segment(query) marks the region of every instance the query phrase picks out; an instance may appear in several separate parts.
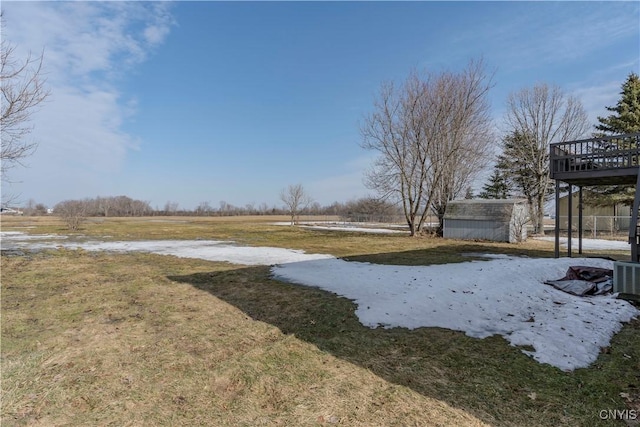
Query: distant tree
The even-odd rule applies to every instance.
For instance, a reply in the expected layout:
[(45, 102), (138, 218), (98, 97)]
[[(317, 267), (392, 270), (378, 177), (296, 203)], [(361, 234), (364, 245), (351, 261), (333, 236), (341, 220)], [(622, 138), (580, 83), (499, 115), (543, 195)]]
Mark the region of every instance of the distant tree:
[(258, 210), (258, 211), (260, 215), (264, 215), (269, 214), (271, 209), (270, 209), (269, 205), (265, 202), (263, 202), (259, 205)]
[(398, 201), (401, 205), (411, 236), (416, 236), (420, 231), (429, 213), (435, 210), (441, 223), (447, 203), (461, 193), (479, 170), (486, 159), (487, 147), (490, 142), (490, 123), (488, 95), (492, 80), (486, 74), (482, 61), (470, 61), (467, 67), (460, 73), (447, 72), (428, 74), (411, 73), (400, 87), (390, 83), (384, 83), (374, 104), (374, 112), (369, 115), (361, 129), (363, 148), (377, 152), (379, 156), (366, 177), (366, 184), (383, 198)]
[(123, 217), (128, 216), (137, 216), (138, 210), (138, 201), (124, 195), (119, 196), (111, 197), (111, 203), (113, 214), (113, 216), (119, 216)]
[(195, 214), (201, 216), (210, 215), (213, 210), (213, 209), (208, 201), (203, 201), (197, 206), (195, 210)]
[(40, 203), (37, 203), (34, 208), (34, 215), (39, 216), (46, 215), (47, 213), (47, 208), (44, 204)]
[(22, 210), (23, 214), (27, 216), (31, 216), (35, 215), (35, 205), (36, 203), (34, 199), (29, 199), (25, 205)]
[(577, 98), (565, 95), (560, 88), (539, 84), (531, 88), (526, 88), (508, 95), (505, 122), (508, 130), (503, 155), (506, 162), (514, 172), (521, 187), (526, 182), (528, 197), (532, 202), (530, 208), (535, 233), (543, 233), (544, 206), (551, 189), (551, 181), (549, 173), (549, 143), (578, 139), (586, 133), (589, 127), (586, 114), (582, 105)]
[(222, 215), (226, 215), (230, 209), (232, 207), (226, 201), (222, 200), (219, 203), (219, 213)]
[(282, 190), (280, 194), (280, 199), (284, 202), (286, 210), (291, 218), (291, 225), (295, 225), (297, 223), (300, 212), (309, 206), (313, 201), (310, 196), (307, 195), (302, 185), (300, 183), (295, 185), (289, 185), (288, 188)]
[(472, 199), (474, 198), (474, 194), (473, 189), (471, 186), (468, 186), (465, 192), (465, 194), (464, 198), (467, 200)]
[(109, 197), (97, 197), (96, 200), (96, 206), (98, 214), (105, 217), (108, 217), (110, 213), (112, 206), (114, 202), (113, 198)]
[(22, 210), (24, 215), (33, 216), (39, 216), (47, 214), (47, 209), (45, 205), (41, 203), (36, 203), (34, 199), (29, 199), (25, 206)]
[(136, 200), (132, 200), (130, 206), (130, 215), (138, 217), (148, 215), (153, 211), (148, 201)]
[(315, 201), (312, 201), (307, 207), (305, 211), (307, 214), (312, 215), (318, 215), (322, 213), (322, 207), (319, 202)]
[(165, 205), (164, 210), (167, 215), (174, 215), (177, 213), (179, 205), (177, 202), (167, 201)]
[(341, 202), (334, 201), (332, 204), (325, 208), (325, 212), (329, 215), (338, 215), (344, 212), (344, 206)]
[[(36, 58), (29, 55), (25, 59), (20, 61), (15, 58), (15, 47), (11, 45), (3, 37), (0, 49), (0, 88), (2, 96), (0, 102), (1, 107), (0, 120), (0, 173), (2, 181), (8, 182), (7, 172), (36, 150), (37, 143), (27, 139), (33, 128), (29, 124), (31, 116), (42, 102), (46, 99), (49, 93), (45, 86), (42, 76), (43, 54)], [(3, 203), (8, 203), (16, 197), (3, 192)], [(4, 27), (4, 19), (0, 13), (0, 26)]]
[[(614, 107), (604, 107), (609, 111), (613, 113), (606, 117), (598, 117), (599, 124), (594, 126), (597, 131), (593, 136), (597, 137), (640, 132), (640, 79), (637, 74), (631, 73), (623, 84), (620, 98)], [(601, 186), (589, 188), (585, 193), (585, 203), (596, 206), (613, 206), (617, 204), (632, 205), (635, 194), (635, 186), (623, 185)], [(636, 148), (629, 146), (619, 146), (620, 149)]]
[(67, 225), (68, 229), (74, 231), (78, 230), (81, 224), (85, 221), (87, 216), (86, 211), (87, 204), (85, 201), (77, 200), (69, 200), (58, 203), (54, 208), (54, 213), (62, 218), (62, 219)]
[(489, 178), (488, 182), (483, 186), (483, 190), (478, 196), (479, 198), (488, 199), (506, 199), (510, 197), (510, 190), (508, 182), (508, 179), (503, 171), (496, 165), (491, 176)]
[(354, 221), (363, 221), (386, 222), (390, 218), (399, 214), (398, 207), (394, 204), (384, 199), (372, 197), (366, 197), (354, 200), (353, 200), (346, 203), (343, 209), (344, 211), (343, 216), (349, 220)]

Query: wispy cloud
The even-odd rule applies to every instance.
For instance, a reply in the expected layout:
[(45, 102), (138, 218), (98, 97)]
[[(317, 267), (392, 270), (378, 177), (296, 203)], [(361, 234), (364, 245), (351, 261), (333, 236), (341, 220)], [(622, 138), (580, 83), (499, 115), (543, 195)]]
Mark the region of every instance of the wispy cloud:
[[(468, 41), (468, 45), (477, 47), (479, 41), (490, 50), (491, 55), (499, 58), (498, 62), (514, 69), (529, 68), (554, 63), (562, 63), (584, 57), (595, 51), (606, 47), (624, 38), (638, 35), (638, 16), (640, 12), (640, 6), (634, 2), (615, 2), (615, 10), (609, 2), (595, 3), (574, 2), (534, 3), (509, 3), (503, 9), (505, 14), (499, 25), (494, 20), (480, 27), (460, 34), (459, 46)], [(629, 52), (629, 56), (637, 56), (638, 52)], [(514, 13), (513, 8), (517, 8), (519, 13)]]
[(612, 113), (606, 110), (606, 107), (615, 107), (620, 98), (623, 84), (631, 72), (638, 72), (640, 65), (640, 57), (636, 57), (631, 60), (608, 64), (608, 66), (599, 68), (594, 71), (583, 80), (574, 82), (567, 87), (570, 94), (578, 98), (582, 103), (588, 116), (590, 123), (594, 124), (598, 124), (598, 116), (605, 117)]
[[(17, 181), (24, 182), (30, 193), (24, 196), (33, 197), (48, 203), (58, 201), (60, 197), (85, 196), (98, 190), (89, 186), (110, 174), (116, 173), (125, 161), (128, 152), (138, 146), (136, 139), (122, 130), (122, 126), (135, 110), (135, 99), (123, 96), (119, 88), (126, 74), (148, 58), (164, 41), (174, 24), (170, 11), (170, 4), (163, 2), (4, 2), (3, 7), (4, 22), (3, 37), (16, 47), (17, 58), (23, 58), (31, 52), (35, 54), (44, 53), (44, 71), (51, 95), (41, 109), (33, 117), (34, 132), (31, 136), (40, 145), (37, 151), (27, 162), (31, 168), (17, 172)], [(55, 180), (56, 194), (51, 194), (51, 180)]]

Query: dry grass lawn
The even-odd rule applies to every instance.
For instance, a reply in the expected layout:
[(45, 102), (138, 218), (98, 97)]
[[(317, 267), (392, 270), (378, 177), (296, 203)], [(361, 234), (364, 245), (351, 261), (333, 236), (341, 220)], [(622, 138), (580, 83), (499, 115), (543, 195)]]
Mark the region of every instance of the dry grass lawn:
[[(59, 250), (2, 256), (2, 349), (2, 426), (99, 425), (181, 425), (242, 426), (269, 425), (424, 426), (502, 425), (507, 426), (612, 425), (598, 417), (600, 409), (640, 409), (640, 321), (625, 326), (592, 367), (567, 373), (533, 361), (498, 336), (480, 340), (452, 331), (435, 328), (374, 330), (362, 326), (355, 316), (353, 302), (323, 291), (271, 280), (268, 267), (250, 267), (140, 253), (118, 254)], [(131, 239), (190, 238), (230, 239), (247, 244), (296, 248), (373, 262), (423, 264), (462, 261), (464, 252), (497, 252), (536, 256), (552, 256), (552, 246), (542, 241), (519, 245), (487, 244), (352, 233), (319, 232), (252, 222), (177, 217), (167, 221), (119, 219), (87, 222), (75, 238)], [(2, 218), (2, 230), (20, 230), (35, 233), (67, 233), (56, 219)], [(623, 258), (625, 253), (608, 253)]]

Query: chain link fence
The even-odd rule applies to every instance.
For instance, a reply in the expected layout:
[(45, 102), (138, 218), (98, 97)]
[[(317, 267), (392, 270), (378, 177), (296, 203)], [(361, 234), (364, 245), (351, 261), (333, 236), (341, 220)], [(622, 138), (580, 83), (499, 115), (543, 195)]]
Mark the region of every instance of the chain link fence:
[(403, 215), (391, 214), (377, 214), (355, 213), (348, 213), (340, 216), (341, 221), (345, 222), (362, 223), (372, 223), (395, 224), (400, 224), (407, 223)]
[[(629, 216), (589, 216), (585, 215), (583, 218), (583, 236), (594, 238), (615, 238), (628, 236), (631, 219)], [(568, 229), (568, 219), (565, 217), (560, 220), (560, 230), (566, 233)], [(578, 215), (572, 216), (572, 229), (575, 234), (578, 230)]]

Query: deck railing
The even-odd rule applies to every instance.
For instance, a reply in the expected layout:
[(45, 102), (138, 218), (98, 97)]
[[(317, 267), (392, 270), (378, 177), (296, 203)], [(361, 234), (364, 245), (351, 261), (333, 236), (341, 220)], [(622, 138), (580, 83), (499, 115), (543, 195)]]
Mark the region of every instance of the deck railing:
[(550, 144), (550, 171), (552, 177), (557, 173), (592, 170), (608, 170), (633, 167), (638, 167), (640, 163), (640, 133), (628, 134)]

